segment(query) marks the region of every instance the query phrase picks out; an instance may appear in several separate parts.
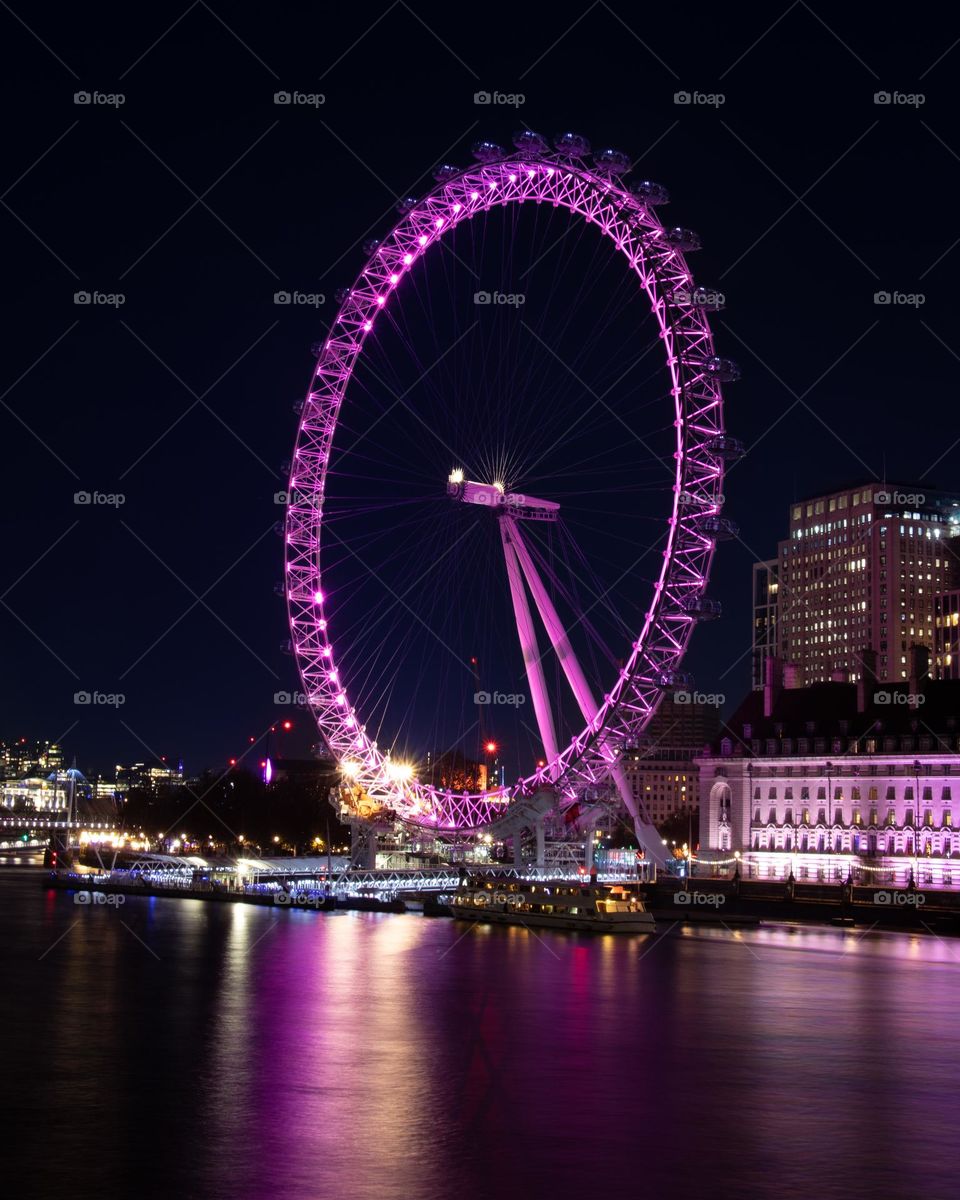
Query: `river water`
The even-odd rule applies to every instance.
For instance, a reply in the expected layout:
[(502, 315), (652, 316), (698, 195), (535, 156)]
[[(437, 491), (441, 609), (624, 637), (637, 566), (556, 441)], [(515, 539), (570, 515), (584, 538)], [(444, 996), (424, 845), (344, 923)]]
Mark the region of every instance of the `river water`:
[(0, 868), (0, 947), (5, 965), (0, 1014), (8, 1097), (6, 1172), (18, 1196), (170, 1196), (278, 1200), (350, 1197), (392, 1200), (661, 1195), (946, 1198), (958, 1194), (957, 1080), (960, 1075), (960, 941), (876, 932), (780, 926), (742, 930), (678, 925), (655, 937), (604, 937), (477, 926), (414, 915), (332, 914), (164, 899), (128, 898), (122, 906), (83, 906), (42, 886), (42, 872), (9, 864)]

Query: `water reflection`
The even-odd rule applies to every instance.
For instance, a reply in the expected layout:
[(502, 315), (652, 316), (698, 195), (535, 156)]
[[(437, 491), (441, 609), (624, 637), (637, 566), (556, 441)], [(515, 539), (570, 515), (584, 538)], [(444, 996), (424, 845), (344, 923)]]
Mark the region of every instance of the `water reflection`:
[(955, 1145), (950, 1103), (960, 1055), (955, 1009), (960, 943), (935, 938), (831, 928), (678, 926), (664, 937), (598, 937), (369, 914), (331, 914), (195, 902), (132, 900), (121, 909), (77, 908), (66, 895), (40, 892), (33, 874), (1, 875), (0, 942), (9, 973), (0, 1008), (4, 1029), (29, 1029), (32, 1035), (10, 1043), (6, 1069), (14, 1093), (25, 1097), (11, 1130), (41, 1192), (61, 1186), (63, 1161), (97, 1170), (100, 1190), (143, 1191), (144, 1164), (169, 1193), (219, 1198), (342, 1194), (363, 1198), (586, 1194), (602, 1188), (630, 1194), (708, 1186), (721, 1195), (936, 1197), (954, 1195)]

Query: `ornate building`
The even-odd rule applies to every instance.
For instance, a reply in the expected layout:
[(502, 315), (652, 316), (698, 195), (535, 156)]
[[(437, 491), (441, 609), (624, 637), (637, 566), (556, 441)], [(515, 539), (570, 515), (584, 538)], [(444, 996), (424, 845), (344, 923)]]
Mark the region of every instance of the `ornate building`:
[(725, 727), (719, 740), (699, 760), (701, 857), (740, 855), (745, 876), (835, 881), (852, 874), (863, 882), (906, 883), (912, 876), (918, 885), (960, 885), (960, 834), (955, 827), (960, 804), (960, 682), (930, 680), (926, 675), (926, 655), (921, 648), (911, 654), (911, 679), (905, 684), (881, 684), (866, 678), (855, 684), (832, 682), (785, 690), (771, 677), (763, 691), (751, 693)]

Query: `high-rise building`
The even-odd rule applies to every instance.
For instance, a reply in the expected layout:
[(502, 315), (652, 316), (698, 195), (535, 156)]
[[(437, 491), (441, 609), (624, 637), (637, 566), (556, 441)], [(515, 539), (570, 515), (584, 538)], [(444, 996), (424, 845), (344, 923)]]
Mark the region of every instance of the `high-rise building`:
[(752, 680), (754, 689), (761, 689), (764, 684), (766, 659), (777, 656), (777, 616), (779, 585), (779, 559), (756, 562), (753, 566), (753, 627)]
[(934, 675), (939, 679), (960, 680), (960, 589), (954, 588), (935, 597), (934, 605), (935, 619), (934, 635), (935, 639), (934, 652)]
[(894, 682), (908, 678), (910, 645), (923, 645), (935, 656), (935, 597), (960, 583), (960, 495), (934, 492), (917, 487), (870, 482), (791, 505), (788, 537), (779, 543), (775, 580), (767, 563), (754, 567), (754, 687), (762, 687), (765, 658), (775, 657), (795, 667), (798, 685), (835, 680), (857, 681), (864, 673), (863, 651), (875, 649), (877, 679)]
[(698, 804), (698, 769), (694, 761), (717, 736), (720, 724), (718, 697), (694, 692), (678, 691), (665, 697), (638, 746), (626, 752), (623, 761), (628, 782), (635, 797), (642, 802), (648, 816), (656, 824), (660, 824), (676, 812), (685, 811), (696, 813)]
[(10, 742), (0, 742), (0, 777), (10, 780), (43, 775), (59, 771), (63, 766), (63, 748), (57, 743), (49, 741), (29, 741), (25, 738), (20, 738)]
[(116, 765), (116, 790), (122, 793), (135, 789), (147, 791), (156, 791), (166, 787), (176, 786), (183, 783), (184, 777), (182, 762), (175, 768), (167, 766), (147, 765), (143, 763), (135, 763), (129, 766)]

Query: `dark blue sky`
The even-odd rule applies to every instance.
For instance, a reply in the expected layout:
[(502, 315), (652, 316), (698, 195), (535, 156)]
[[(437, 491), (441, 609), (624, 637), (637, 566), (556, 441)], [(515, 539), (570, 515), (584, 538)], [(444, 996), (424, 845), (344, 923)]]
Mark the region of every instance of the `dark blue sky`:
[[(728, 513), (740, 523), (743, 541), (723, 546), (713, 579), (727, 615), (698, 633), (689, 663), (701, 688), (737, 698), (749, 685), (750, 561), (773, 552), (792, 498), (875, 474), (955, 488), (955, 383), (960, 345), (953, 322), (960, 142), (956, 130), (954, 30), (932, 4), (913, 7), (910, 31), (872, 6), (735, 9), (697, 2), (675, 9), (598, 2), (578, 13), (551, 5), (496, 4), (464, 9), (402, 2), (361, 7), (228, 4), (15, 8), (0, 11), (5, 61), (0, 81), (7, 116), (0, 235), (7, 303), (0, 381), (3, 460), (0, 736), (61, 737), (88, 769), (163, 753), (195, 768), (223, 762), (284, 713), (273, 693), (296, 688), (294, 663), (280, 652), (287, 622), (273, 586), (283, 573), (274, 499), (296, 430), (292, 405), (309, 381), (309, 344), (324, 334), (335, 288), (349, 283), (362, 264), (361, 241), (389, 229), (397, 197), (424, 192), (437, 161), (468, 162), (470, 143), (483, 135), (507, 144), (520, 121), (549, 135), (568, 127), (643, 158), (635, 174), (665, 181), (673, 193), (670, 220), (699, 230), (705, 246), (693, 261), (699, 282), (722, 289), (728, 307), (715, 323), (719, 350), (741, 360), (744, 379), (727, 390), (729, 428), (752, 448), (728, 478)], [(323, 308), (275, 305), (274, 292), (326, 293)], [(122, 708), (75, 705), (77, 691), (124, 694)], [(524, 94), (522, 108), (475, 104), (478, 91)], [(323, 106), (274, 104), (275, 91), (323, 93)], [(879, 291), (924, 295), (923, 305), (876, 305)], [(79, 491), (124, 496), (123, 505), (75, 505)], [(675, 104), (676, 92), (723, 94), (723, 104)], [(74, 304), (74, 293), (122, 294), (123, 304)], [(75, 93), (123, 94), (123, 103), (74, 104)], [(925, 103), (874, 103), (876, 93), (922, 94)], [(290, 746), (304, 752), (311, 739), (303, 718)]]

